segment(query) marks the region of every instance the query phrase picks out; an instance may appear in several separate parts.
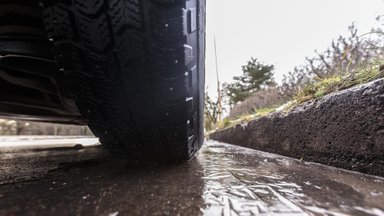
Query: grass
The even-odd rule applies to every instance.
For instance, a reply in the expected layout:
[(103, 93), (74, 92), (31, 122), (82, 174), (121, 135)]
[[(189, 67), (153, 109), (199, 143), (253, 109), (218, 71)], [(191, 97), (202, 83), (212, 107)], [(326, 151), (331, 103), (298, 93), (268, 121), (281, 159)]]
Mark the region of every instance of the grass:
[(263, 108), (259, 109), (256, 109), (253, 114), (246, 115), (242, 115), (237, 118), (233, 120), (232, 120), (229, 118), (224, 118), (222, 121), (218, 122), (218, 127), (219, 129), (223, 129), (227, 128), (232, 127), (238, 124), (243, 124), (247, 123), (252, 120), (256, 118), (262, 117), (267, 115), (276, 111), (276, 108)]
[(374, 61), (373, 63), (367, 64), (358, 68), (355, 72), (347, 72), (343, 74), (336, 75), (317, 80), (317, 81), (308, 85), (304, 87), (302, 91), (298, 92), (294, 98), (297, 104), (300, 104), (306, 101), (322, 97), (330, 93), (335, 92), (372, 81), (376, 79), (384, 77), (384, 71), (382, 67), (383, 63), (382, 61)]
[[(384, 61), (375, 60), (375, 61), (369, 63), (361, 66), (353, 72), (345, 72), (347, 73), (332, 76), (321, 79), (318, 79), (314, 82), (304, 87), (303, 90), (299, 91), (294, 98), (294, 100), (288, 103), (289, 105), (283, 110), (287, 112), (296, 106), (313, 99), (320, 98), (328, 94), (353, 87), (354, 86), (366, 83), (384, 77)], [(242, 115), (233, 120), (226, 118), (218, 123), (218, 128), (221, 129), (232, 127), (238, 124), (244, 124), (248, 122), (257, 118), (265, 116), (276, 111), (276, 106), (271, 108), (263, 108), (255, 110), (253, 114), (246, 115)]]

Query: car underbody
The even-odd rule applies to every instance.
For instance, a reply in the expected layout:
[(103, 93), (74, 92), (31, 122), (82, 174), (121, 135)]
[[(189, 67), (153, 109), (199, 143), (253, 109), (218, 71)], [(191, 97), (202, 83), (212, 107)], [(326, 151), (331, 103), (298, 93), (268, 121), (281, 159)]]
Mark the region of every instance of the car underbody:
[(43, 27), (42, 14), (37, 1), (19, 1), (3, 2), (0, 9), (0, 110), (0, 116), (19, 119), (76, 124), (86, 124), (86, 122), (81, 116), (63, 78), (65, 72), (59, 69), (54, 58), (52, 51), (52, 44), (47, 37)]

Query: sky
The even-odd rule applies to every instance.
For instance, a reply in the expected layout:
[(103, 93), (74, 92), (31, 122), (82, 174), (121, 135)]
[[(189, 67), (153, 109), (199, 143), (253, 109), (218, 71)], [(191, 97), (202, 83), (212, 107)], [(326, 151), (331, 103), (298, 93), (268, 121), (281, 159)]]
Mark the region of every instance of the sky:
[(275, 65), (275, 79), (279, 82), (285, 73), (292, 71), (294, 67), (303, 64), (306, 56), (313, 56), (315, 50), (324, 51), (331, 45), (332, 40), (341, 35), (348, 35), (348, 27), (351, 23), (355, 22), (360, 34), (368, 33), (372, 27), (377, 27), (378, 23), (374, 20), (377, 15), (384, 14), (384, 0), (239, 0), (235, 1), (223, 0), (207, 0), (206, 47), (206, 86), (211, 97), (216, 95), (216, 82), (214, 44), (214, 36), (216, 37), (220, 82), (231, 82), (233, 76), (242, 74), (241, 67), (252, 57), (256, 58), (265, 63)]

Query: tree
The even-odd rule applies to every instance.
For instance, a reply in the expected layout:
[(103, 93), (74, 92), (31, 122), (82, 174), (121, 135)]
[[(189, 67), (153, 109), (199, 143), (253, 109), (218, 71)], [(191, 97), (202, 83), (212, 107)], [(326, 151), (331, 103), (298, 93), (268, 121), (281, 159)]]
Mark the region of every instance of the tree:
[(214, 101), (206, 92), (205, 97), (205, 116), (207, 121), (208, 119), (208, 123), (206, 123), (206, 127), (208, 131), (209, 130), (212, 129), (212, 125), (217, 125), (215, 124), (219, 121), (219, 117), (221, 113), (222, 114), (219, 108), (219, 100)]
[(243, 101), (247, 98), (253, 93), (260, 90), (268, 87), (269, 86), (273, 86), (277, 84), (273, 81), (273, 77), (274, 65), (267, 65), (260, 62), (255, 58), (250, 57), (252, 59), (248, 61), (246, 65), (242, 66), (243, 75), (233, 77), (234, 81), (233, 83), (225, 83), (224, 88), (226, 92), (227, 97), (229, 98), (229, 102), (231, 107), (236, 104)]

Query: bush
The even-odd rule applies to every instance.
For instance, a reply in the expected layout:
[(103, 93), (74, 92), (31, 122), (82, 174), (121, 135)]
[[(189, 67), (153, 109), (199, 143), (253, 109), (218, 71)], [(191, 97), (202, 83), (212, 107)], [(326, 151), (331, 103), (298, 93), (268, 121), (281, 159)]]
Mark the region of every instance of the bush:
[(248, 115), (255, 114), (256, 110), (258, 110), (264, 108), (272, 108), (282, 104), (287, 101), (285, 100), (288, 98), (284, 96), (281, 92), (279, 88), (273, 87), (274, 88), (270, 88), (258, 91), (253, 94), (248, 98), (241, 103), (234, 106), (234, 107), (230, 112), (229, 118), (231, 119), (235, 119), (243, 115)]

